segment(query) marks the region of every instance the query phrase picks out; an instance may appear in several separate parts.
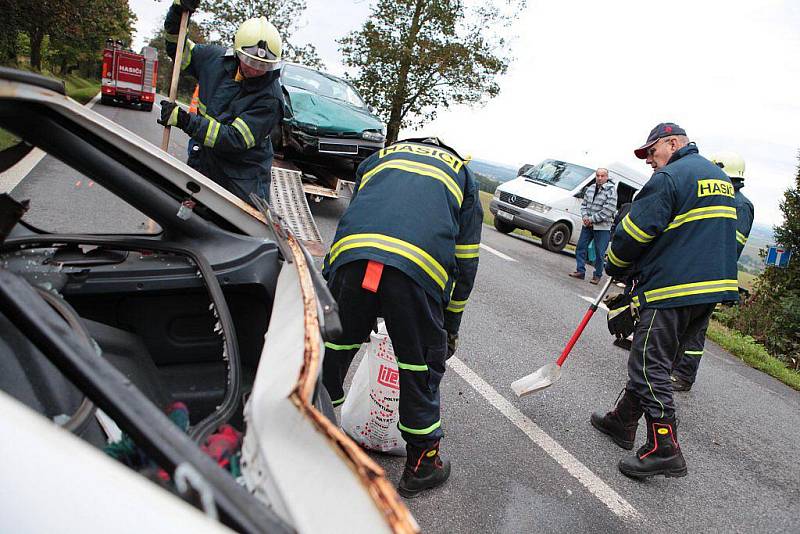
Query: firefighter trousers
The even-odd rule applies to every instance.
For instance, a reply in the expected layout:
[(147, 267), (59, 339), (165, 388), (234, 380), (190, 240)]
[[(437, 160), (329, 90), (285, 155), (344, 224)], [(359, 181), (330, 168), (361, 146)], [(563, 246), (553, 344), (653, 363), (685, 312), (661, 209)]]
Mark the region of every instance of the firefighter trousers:
[(628, 381), (625, 389), (638, 398), (644, 411), (651, 417), (657, 419), (674, 417), (675, 411), (670, 376), (675, 355), (680, 347), (696, 337), (707, 324), (708, 318), (716, 304), (701, 304), (663, 309), (648, 308), (640, 309), (640, 319), (636, 326), (628, 362)]
[(714, 308), (712, 307), (708, 312), (697, 334), (688, 339), (684, 345), (680, 347), (675, 356), (675, 360), (673, 364), (672, 374), (691, 384), (695, 382), (697, 374), (704, 351), (705, 337), (709, 322)]
[(342, 334), (337, 339), (327, 342), (323, 364), (323, 382), (335, 406), (344, 402), (345, 396), (343, 385), (349, 366), (362, 343), (367, 341), (378, 316), (383, 318), (393, 345), (399, 372), (400, 393), (399, 400), (399, 428), (406, 442), (425, 449), (443, 437), (440, 418), (440, 400), (439, 385), (445, 370), (447, 338), (443, 323), (443, 308), (441, 303), (426, 293), (424, 289), (401, 271), (385, 265), (376, 293), (361, 287), (368, 261), (361, 260), (348, 263), (338, 268), (328, 284), (331, 292), (338, 305), (342, 329)]

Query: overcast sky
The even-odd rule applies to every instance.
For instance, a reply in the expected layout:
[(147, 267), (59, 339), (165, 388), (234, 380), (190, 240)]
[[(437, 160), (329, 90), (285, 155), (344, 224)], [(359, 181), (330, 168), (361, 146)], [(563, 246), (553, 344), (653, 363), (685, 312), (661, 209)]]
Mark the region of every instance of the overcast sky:
[[(565, 0), (531, 0), (513, 30), (518, 36), (513, 49), (516, 59), (500, 82), (501, 94), (482, 108), (452, 108), (422, 130), (426, 134), (436, 134), (463, 154), (517, 166), (553, 157), (598, 167), (617, 160), (648, 173), (650, 168), (634, 158), (632, 150), (643, 143), (650, 129), (660, 121), (673, 121), (685, 128), (705, 156), (721, 150), (739, 151), (747, 163), (745, 194), (754, 202), (756, 222), (775, 224), (782, 220), (778, 205), (784, 190), (791, 185), (796, 170), (800, 136), (800, 0), (673, 0), (669, 2)], [(369, 0), (309, 0), (300, 31), (292, 38), (295, 43), (311, 42), (317, 47), (329, 71), (337, 75), (344, 71), (335, 39), (360, 26), (370, 12)], [(138, 17), (135, 48), (139, 48), (160, 23), (170, 0), (129, 0)]]

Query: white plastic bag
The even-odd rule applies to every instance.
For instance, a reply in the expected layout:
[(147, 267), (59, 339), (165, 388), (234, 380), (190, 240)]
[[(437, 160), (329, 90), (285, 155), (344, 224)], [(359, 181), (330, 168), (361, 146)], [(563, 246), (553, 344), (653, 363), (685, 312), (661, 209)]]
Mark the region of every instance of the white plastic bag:
[(349, 436), (366, 449), (402, 456), (406, 454), (405, 443), (397, 426), (399, 419), (399, 373), (392, 345), (383, 322), (378, 324), (378, 333), (372, 333), (364, 355), (357, 369), (342, 409), (341, 420), (343, 429)]

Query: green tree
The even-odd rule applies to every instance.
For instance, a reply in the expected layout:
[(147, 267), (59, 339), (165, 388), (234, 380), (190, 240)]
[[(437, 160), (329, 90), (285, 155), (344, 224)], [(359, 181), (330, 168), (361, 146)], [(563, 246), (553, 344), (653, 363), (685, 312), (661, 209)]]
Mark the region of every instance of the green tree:
[(511, 59), (507, 33), (512, 22), (525, 6), (525, 0), (508, 0), (501, 2), (468, 3), (461, 0), (379, 0), (372, 10), (372, 14), (362, 27), (339, 40), (340, 48), (347, 66), (355, 68), (357, 73), (352, 81), (369, 103), (376, 107), (387, 122), (387, 142), (395, 141), (402, 127), (420, 125), (435, 118), (438, 110), (459, 104), (475, 104), (497, 95), (500, 89), (495, 77), (506, 72)]
[(18, 20), (19, 30), (27, 34), (30, 44), (30, 62), (32, 67), (37, 70), (42, 70), (42, 46), (46, 36), (68, 21), (70, 15), (76, 12), (74, 0), (21, 0), (17, 5), (21, 15)]
[(18, 37), (20, 25), (21, 10), (19, 4), (16, 0), (0, 0), (0, 33), (0, 65), (16, 65), (18, 52)]
[(62, 75), (68, 74), (69, 71), (82, 65), (86, 66), (84, 74), (95, 74), (101, 59), (101, 52), (107, 39), (109, 38), (127, 43), (131, 42), (132, 33), (137, 17), (130, 9), (127, 0), (72, 0), (76, 11), (58, 27), (53, 29), (50, 34), (48, 60), (54, 67), (58, 66)]
[(219, 41), (226, 45), (233, 42), (234, 36), (241, 23), (250, 18), (264, 16), (277, 28), (283, 39), (283, 55), (285, 59), (317, 68), (325, 68), (313, 44), (298, 45), (290, 40), (299, 27), (300, 17), (306, 8), (306, 0), (275, 0), (267, 2), (260, 0), (206, 0), (201, 6), (203, 15), (203, 26), (209, 36), (219, 35)]
[[(172, 60), (168, 57), (166, 52), (165, 31), (162, 26), (150, 40), (149, 45), (158, 50), (158, 76), (157, 87), (158, 91), (165, 95), (169, 94), (173, 65)], [(178, 94), (179, 98), (189, 99), (194, 90), (197, 80), (193, 77), (183, 74), (180, 78), (178, 84)], [(187, 31), (189, 39), (198, 44), (207, 43), (207, 38), (204, 28), (190, 19)]]
[(774, 228), (775, 243), (792, 250), (793, 255), (787, 268), (766, 267), (755, 283), (753, 296), (730, 316), (728, 324), (762, 342), (770, 353), (782, 359), (789, 365), (796, 369), (800, 369), (800, 165), (799, 163), (794, 185), (785, 191), (780, 207), (785, 218), (781, 225)]

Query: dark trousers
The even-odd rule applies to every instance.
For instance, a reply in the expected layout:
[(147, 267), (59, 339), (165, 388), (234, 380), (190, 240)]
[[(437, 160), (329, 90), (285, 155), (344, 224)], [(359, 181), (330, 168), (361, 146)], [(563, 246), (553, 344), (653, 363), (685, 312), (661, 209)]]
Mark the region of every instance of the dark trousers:
[(426, 293), (423, 288), (399, 270), (385, 265), (377, 293), (361, 288), (367, 261), (361, 260), (346, 264), (338, 268), (329, 283), (329, 288), (338, 305), (343, 332), (337, 339), (327, 342), (323, 364), (323, 382), (335, 406), (344, 402), (343, 383), (349, 367), (361, 344), (367, 341), (377, 317), (383, 317), (392, 342), (398, 365), (400, 389), (399, 406), (399, 428), (405, 440), (414, 446), (426, 448), (442, 438), (439, 385), (445, 370), (446, 349), (447, 339), (443, 324), (443, 311), (441, 303)]
[(583, 226), (581, 232), (576, 248), (576, 271), (580, 273), (585, 273), (585, 267), (589, 244), (593, 239), (595, 248), (594, 277), (598, 278), (602, 278), (604, 264), (603, 260), (610, 238), (610, 230), (595, 230), (591, 227)]
[(709, 311), (696, 335), (688, 339), (684, 345), (680, 347), (675, 357), (673, 364), (672, 374), (692, 384), (695, 382), (701, 359), (704, 351), (704, 347), (707, 328), (714, 308), (712, 307)]
[(696, 337), (702, 328), (707, 326), (708, 317), (716, 304), (701, 304), (681, 307), (663, 309), (645, 308), (640, 310), (640, 319), (636, 326), (628, 362), (628, 381), (625, 389), (638, 397), (646, 414), (655, 419), (674, 417), (675, 413), (670, 375), (675, 355), (681, 345)]

